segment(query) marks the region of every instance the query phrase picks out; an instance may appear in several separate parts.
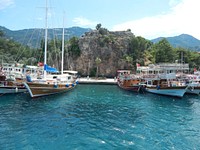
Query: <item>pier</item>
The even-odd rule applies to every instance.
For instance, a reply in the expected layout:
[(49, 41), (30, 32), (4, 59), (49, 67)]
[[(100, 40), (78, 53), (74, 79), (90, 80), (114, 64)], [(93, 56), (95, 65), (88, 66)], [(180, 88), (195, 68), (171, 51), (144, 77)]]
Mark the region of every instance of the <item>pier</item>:
[(78, 84), (97, 84), (112, 85), (116, 85), (117, 84), (117, 80), (114, 78), (99, 79), (91, 78), (78, 78), (78, 80), (76, 80), (80, 83)]

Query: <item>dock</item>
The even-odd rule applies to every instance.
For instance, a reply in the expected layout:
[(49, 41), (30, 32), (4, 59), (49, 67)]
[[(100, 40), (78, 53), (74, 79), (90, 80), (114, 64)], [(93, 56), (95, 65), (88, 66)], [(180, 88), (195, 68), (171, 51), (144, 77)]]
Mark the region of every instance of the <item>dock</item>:
[(78, 78), (78, 80), (77, 80), (79, 84), (96, 84), (111, 85), (116, 85), (117, 84), (117, 80), (115, 78), (101, 79), (87, 78)]

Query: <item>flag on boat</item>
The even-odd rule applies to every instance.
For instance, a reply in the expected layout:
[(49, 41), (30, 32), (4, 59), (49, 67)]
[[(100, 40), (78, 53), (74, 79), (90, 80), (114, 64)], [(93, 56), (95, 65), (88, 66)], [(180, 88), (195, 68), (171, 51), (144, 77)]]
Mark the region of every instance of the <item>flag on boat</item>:
[(38, 62), (38, 67), (44, 66), (44, 63), (42, 62)]
[(140, 67), (140, 64), (138, 63), (135, 64), (137, 65), (135, 66)]

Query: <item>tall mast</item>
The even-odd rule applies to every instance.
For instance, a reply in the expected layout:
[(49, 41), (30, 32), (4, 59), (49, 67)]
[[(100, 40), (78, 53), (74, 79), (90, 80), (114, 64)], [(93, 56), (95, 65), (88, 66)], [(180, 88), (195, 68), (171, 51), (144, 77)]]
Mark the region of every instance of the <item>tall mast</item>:
[(47, 36), (48, 32), (47, 27), (48, 29), (47, 25), (47, 21), (48, 9), (47, 0), (46, 1), (45, 15), (45, 44), (44, 57), (44, 78), (46, 78), (46, 72), (47, 58)]
[(64, 58), (64, 21), (65, 13), (63, 16), (63, 26), (62, 39), (62, 56), (61, 69), (61, 74), (63, 74), (63, 70)]
[(183, 52), (181, 52), (181, 71), (183, 74), (183, 64), (184, 66), (183, 59)]

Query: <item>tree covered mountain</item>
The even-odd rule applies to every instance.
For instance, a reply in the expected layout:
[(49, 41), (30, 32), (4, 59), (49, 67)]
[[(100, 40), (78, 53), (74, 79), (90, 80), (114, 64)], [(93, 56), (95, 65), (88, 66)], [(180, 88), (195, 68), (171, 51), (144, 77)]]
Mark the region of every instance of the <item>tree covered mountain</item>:
[[(44, 29), (40, 28), (27, 29), (12, 31), (14, 30), (10, 30), (4, 27), (0, 26), (0, 30), (4, 32), (4, 36), (8, 39), (11, 39), (22, 44), (22, 45), (27, 46), (34, 48), (36, 48), (40, 47), (40, 43), (43, 38), (44, 40)], [(79, 37), (81, 36), (86, 32), (90, 31), (92, 29), (86, 28), (76, 27), (73, 27), (69, 28), (65, 28), (65, 39), (69, 39), (73, 37)], [(48, 29), (48, 37), (50, 40), (53, 39), (61, 39), (62, 37), (62, 28), (56, 28), (52, 29)]]
[[(1, 26), (0, 27), (0, 31), (1, 29), (4, 33), (6, 38), (11, 39), (22, 44), (23, 45), (28, 46), (33, 48), (37, 48), (40, 47), (40, 42), (43, 38), (44, 40), (44, 29), (40, 28), (26, 29), (13, 31)], [(180, 47), (195, 51), (200, 51), (200, 40), (190, 35), (186, 34), (182, 34), (177, 36), (171, 37), (160, 37), (151, 40), (153, 43), (157, 43), (163, 39), (164, 38), (166, 38), (169, 43), (174, 47)], [(70, 28), (66, 28), (65, 31), (65, 39), (69, 39), (73, 37), (78, 37), (82, 36), (85, 32), (91, 31), (91, 29), (90, 28), (72, 27)], [(62, 28), (56, 28), (52, 29), (49, 29), (48, 32), (48, 38), (51, 39), (61, 39), (62, 37)]]
[(182, 35), (171, 37), (161, 37), (151, 40), (153, 43), (157, 43), (158, 42), (164, 38), (166, 38), (169, 43), (174, 47), (180, 47), (196, 51), (200, 51), (200, 40), (199, 40), (196, 38), (190, 35), (186, 34), (180, 34)]
[[(117, 31), (113, 32), (101, 27), (101, 25), (97, 25), (96, 29), (86, 32), (78, 37), (73, 37), (68, 40), (65, 37), (64, 58), (65, 58), (64, 63), (64, 70), (70, 69), (72, 70), (76, 70), (83, 76), (88, 76), (86, 75), (95, 76), (97, 73), (101, 76), (111, 77), (115, 77), (117, 69), (130, 69), (136, 72), (136, 64), (140, 64), (141, 66), (146, 65), (158, 63), (170, 63), (181, 62), (188, 63), (191, 69), (195, 68), (199, 69), (200, 63), (200, 53), (196, 51), (192, 51), (188, 49), (179, 47), (176, 48), (171, 45), (166, 38), (162, 38), (159, 42), (155, 43), (144, 38), (139, 36), (135, 36), (130, 30), (124, 31)], [(6, 30), (4, 27), (4, 31), (0, 30), (0, 60), (3, 60), (3, 62), (8, 62), (12, 61), (20, 63), (27, 65), (37, 65), (38, 62), (43, 62), (44, 56), (44, 40), (39, 40), (36, 35), (40, 35), (39, 33), (37, 34), (35, 29), (32, 30), (32, 34), (28, 34), (31, 29), (27, 30), (20, 30), (21, 34), (21, 38), (32, 44), (31, 40), (35, 39), (37, 44), (38, 48), (32, 48), (28, 46), (24, 46), (20, 44), (14, 40), (15, 35), (12, 34), (12, 37), (9, 37), (9, 32), (13, 32), (15, 31)], [(49, 35), (60, 36), (56, 38), (58, 39), (53, 38), (48, 40), (47, 47), (48, 47), (47, 56), (47, 64), (51, 66), (55, 66), (59, 71), (61, 67), (60, 64), (61, 60), (62, 44), (61, 37), (62, 29), (53, 29), (55, 30), (50, 30)], [(43, 29), (41, 33), (41, 36), (43, 33)], [(64, 32), (68, 34), (68, 31)]]

